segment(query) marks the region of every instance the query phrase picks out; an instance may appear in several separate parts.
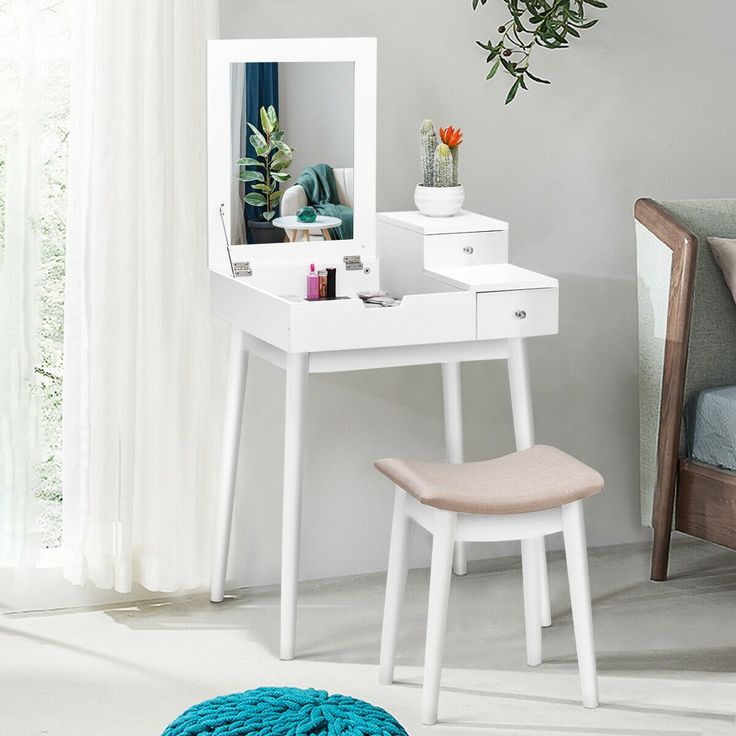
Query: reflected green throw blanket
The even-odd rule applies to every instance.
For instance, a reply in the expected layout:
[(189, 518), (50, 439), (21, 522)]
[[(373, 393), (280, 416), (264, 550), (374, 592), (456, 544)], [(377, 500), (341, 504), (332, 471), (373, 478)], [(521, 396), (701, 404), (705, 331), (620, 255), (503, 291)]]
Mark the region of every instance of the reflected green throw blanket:
[(307, 167), (300, 173), (297, 183), (304, 189), (309, 203), (319, 215), (341, 218), (342, 222), (340, 226), (330, 229), (330, 235), (335, 239), (353, 239), (353, 208), (345, 205), (340, 204), (336, 182), (332, 167), (327, 164), (322, 163)]

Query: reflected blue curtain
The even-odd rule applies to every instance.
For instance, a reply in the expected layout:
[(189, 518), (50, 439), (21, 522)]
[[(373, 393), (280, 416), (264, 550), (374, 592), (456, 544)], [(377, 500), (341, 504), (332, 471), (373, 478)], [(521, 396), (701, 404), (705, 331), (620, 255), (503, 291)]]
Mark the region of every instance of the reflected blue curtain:
[[(259, 111), (261, 107), (273, 105), (279, 112), (278, 72), (278, 63), (247, 63), (244, 78), (244, 113), (241, 132), (241, 148), (243, 156), (255, 157), (255, 151), (249, 140), (251, 132), (246, 123), (250, 122), (260, 129)], [(263, 212), (262, 208), (257, 208), (250, 205), (244, 204), (246, 227), (248, 219), (255, 219)], [(251, 190), (252, 184), (246, 184), (245, 189), (246, 194)], [(250, 232), (247, 233), (248, 242), (252, 242)]]

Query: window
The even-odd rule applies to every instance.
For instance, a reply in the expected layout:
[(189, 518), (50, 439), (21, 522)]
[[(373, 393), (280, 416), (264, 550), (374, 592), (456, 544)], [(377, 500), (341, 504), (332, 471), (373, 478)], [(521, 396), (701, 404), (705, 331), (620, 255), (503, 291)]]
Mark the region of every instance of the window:
[[(18, 290), (15, 303), (25, 305), (20, 314), (0, 315), (0, 319), (23, 320), (26, 336), (23, 348), (32, 359), (22, 377), (21, 393), (27, 392), (18, 411), (25, 411), (24, 424), (33, 440), (25, 439), (30, 466), (30, 489), (6, 487), (5, 493), (26, 494), (23, 517), (36, 545), (58, 547), (61, 536), (61, 412), (63, 365), (63, 326), (67, 151), (69, 124), (70, 31), (69, 0), (44, 0), (32, 3), (22, 0), (0, 0), (0, 275), (7, 290)], [(0, 352), (10, 353), (10, 346), (0, 345)], [(8, 411), (13, 396), (0, 409)], [(16, 448), (22, 438), (15, 436)]]

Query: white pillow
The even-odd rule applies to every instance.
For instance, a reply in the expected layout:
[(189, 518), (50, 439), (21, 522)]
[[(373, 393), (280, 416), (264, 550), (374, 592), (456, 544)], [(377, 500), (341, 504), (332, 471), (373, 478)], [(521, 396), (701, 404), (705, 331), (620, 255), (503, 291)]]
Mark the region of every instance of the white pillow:
[(724, 279), (736, 303), (736, 239), (709, 237), (707, 239), (716, 262), (722, 271)]

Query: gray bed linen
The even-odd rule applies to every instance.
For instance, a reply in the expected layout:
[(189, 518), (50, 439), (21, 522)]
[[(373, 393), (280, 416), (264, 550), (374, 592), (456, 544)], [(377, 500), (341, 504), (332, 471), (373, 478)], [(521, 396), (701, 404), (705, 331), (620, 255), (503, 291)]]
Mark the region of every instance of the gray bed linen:
[(684, 414), (688, 457), (699, 462), (736, 471), (736, 385), (705, 389), (694, 396), (687, 404)]

